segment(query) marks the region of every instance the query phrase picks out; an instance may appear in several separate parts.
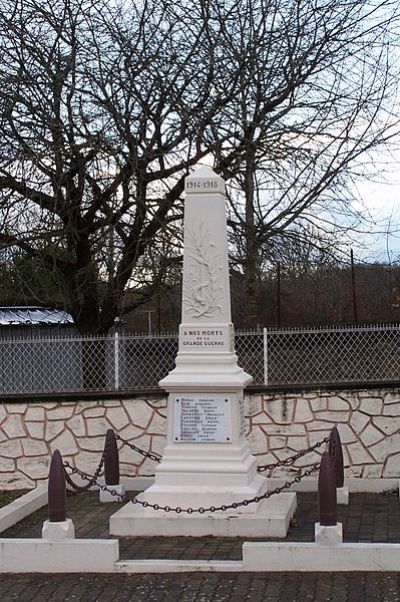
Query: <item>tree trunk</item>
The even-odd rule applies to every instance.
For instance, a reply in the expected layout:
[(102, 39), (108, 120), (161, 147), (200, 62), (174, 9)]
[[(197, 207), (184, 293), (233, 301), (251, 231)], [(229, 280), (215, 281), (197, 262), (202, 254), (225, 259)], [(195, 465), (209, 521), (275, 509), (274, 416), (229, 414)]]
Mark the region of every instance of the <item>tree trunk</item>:
[(259, 256), (257, 246), (257, 236), (255, 220), (255, 183), (254, 179), (255, 175), (254, 152), (249, 141), (249, 146), (246, 157), (244, 189), (246, 202), (245, 207), (245, 227), (244, 231), (245, 243), (244, 273), (245, 281), (246, 303), (246, 317), (244, 325), (245, 328), (256, 328), (258, 321), (258, 307), (257, 298), (258, 266)]
[(107, 367), (106, 344), (106, 340), (99, 338), (94, 338), (87, 340), (83, 340), (82, 345), (82, 362), (83, 386), (85, 390), (103, 390), (107, 389)]

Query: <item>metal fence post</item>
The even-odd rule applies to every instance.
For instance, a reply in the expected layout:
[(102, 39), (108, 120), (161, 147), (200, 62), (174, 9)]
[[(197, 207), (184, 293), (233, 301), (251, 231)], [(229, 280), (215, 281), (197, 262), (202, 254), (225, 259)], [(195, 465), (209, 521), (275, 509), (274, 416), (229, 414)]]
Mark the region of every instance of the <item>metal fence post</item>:
[(106, 435), (105, 443), (103, 452), (104, 456), (104, 474), (105, 484), (110, 486), (119, 485), (120, 480), (119, 461), (119, 455), (115, 435), (113, 429), (108, 429)]
[(337, 524), (337, 504), (336, 481), (334, 473), (334, 468), (332, 459), (328, 452), (323, 452), (321, 459), (318, 482), (319, 517), (319, 522), (321, 526), (333, 526)]
[(115, 331), (114, 338), (114, 387), (117, 391), (119, 388), (119, 374), (120, 370), (119, 363), (119, 333)]
[(57, 448), (53, 453), (51, 460), (48, 479), (48, 520), (51, 522), (62, 522), (66, 520), (66, 507), (67, 501), (65, 476), (63, 463), (61, 455)]
[(263, 349), (264, 371), (264, 385), (268, 386), (268, 340), (267, 329), (265, 326), (263, 329)]

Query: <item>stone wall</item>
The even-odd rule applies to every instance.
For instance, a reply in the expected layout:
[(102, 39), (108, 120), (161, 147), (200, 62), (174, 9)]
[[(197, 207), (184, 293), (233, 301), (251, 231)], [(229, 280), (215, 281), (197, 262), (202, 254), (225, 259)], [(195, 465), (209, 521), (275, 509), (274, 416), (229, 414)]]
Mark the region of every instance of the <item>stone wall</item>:
[[(112, 428), (124, 438), (145, 450), (161, 454), (165, 443), (166, 405), (166, 398), (124, 399), (89, 401), (58, 402), (2, 403), (0, 407), (0, 488), (14, 489), (26, 487), (34, 487), (38, 481), (47, 478), (52, 450), (59, 449), (63, 459), (82, 470), (92, 474), (98, 465), (104, 445), (104, 437), (107, 429)], [(120, 462), (121, 474), (132, 476), (154, 472), (154, 463), (124, 446), (120, 451)]]
[[(368, 390), (319, 391), (298, 393), (252, 394), (246, 396), (247, 434), (250, 445), (260, 464), (273, 463), (308, 447), (328, 435), (333, 425), (337, 424), (343, 442), (347, 477), (400, 477), (400, 392), (394, 389)], [(158, 397), (85, 401), (12, 403), (7, 401), (0, 404), (0, 488), (14, 489), (33, 486), (47, 477), (50, 456), (53, 449), (59, 449), (64, 459), (85, 471), (93, 473), (99, 462), (106, 430), (111, 427), (124, 438), (145, 450), (161, 454), (165, 443), (166, 398)], [(152, 474), (155, 464), (125, 446), (120, 449), (121, 474), (129, 476)], [(297, 460), (294, 466), (274, 469), (273, 476), (293, 475), (300, 468), (309, 467), (318, 461), (322, 448)]]
[[(254, 395), (248, 398), (247, 412), (249, 421), (248, 434), (249, 442), (260, 464), (271, 463), (291, 455), (314, 444), (329, 435), (332, 426), (337, 425), (342, 442), (347, 477), (379, 478), (384, 477), (400, 477), (400, 390), (371, 390), (316, 391), (294, 394)], [(319, 460), (321, 449), (311, 453), (296, 461), (294, 467), (274, 470), (274, 476), (293, 474), (299, 468), (309, 467)]]

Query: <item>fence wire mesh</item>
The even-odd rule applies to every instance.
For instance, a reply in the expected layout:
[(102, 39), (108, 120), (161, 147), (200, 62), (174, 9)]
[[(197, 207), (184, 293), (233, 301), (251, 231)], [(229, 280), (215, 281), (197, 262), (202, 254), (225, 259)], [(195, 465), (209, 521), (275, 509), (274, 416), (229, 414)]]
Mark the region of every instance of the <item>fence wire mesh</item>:
[[(105, 337), (21, 338), (12, 340), (0, 339), (0, 394), (53, 393), (96, 391), (152, 389), (158, 387), (158, 382), (174, 368), (178, 345), (178, 335), (143, 336), (123, 335), (118, 334)], [(396, 325), (385, 326), (337, 328), (268, 330), (253, 332), (238, 332), (235, 337), (235, 346), (240, 367), (253, 376), (253, 385), (311, 385), (399, 381), (400, 370), (400, 327)]]
[(319, 384), (385, 382), (399, 380), (400, 372), (400, 329), (398, 325), (388, 325), (388, 326), (276, 331), (267, 332), (267, 348), (268, 384)]

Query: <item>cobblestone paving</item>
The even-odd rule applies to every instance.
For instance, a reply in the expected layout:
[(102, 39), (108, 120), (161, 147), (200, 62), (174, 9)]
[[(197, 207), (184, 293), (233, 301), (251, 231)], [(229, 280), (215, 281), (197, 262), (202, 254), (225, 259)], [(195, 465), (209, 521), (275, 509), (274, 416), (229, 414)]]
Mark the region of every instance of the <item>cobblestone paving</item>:
[[(348, 542), (383, 542), (400, 543), (400, 506), (397, 494), (389, 494), (350, 494), (350, 506), (338, 506), (338, 520), (343, 523), (344, 540)], [(242, 542), (250, 538), (176, 537), (172, 538), (158, 537), (147, 538), (142, 537), (120, 539), (120, 555), (122, 559), (188, 559), (241, 560)], [(76, 538), (108, 538), (108, 517), (124, 504), (118, 503), (100, 504), (97, 492), (68, 497), (68, 516), (74, 521)], [(314, 533), (314, 524), (318, 519), (318, 506), (316, 493), (302, 493), (297, 496), (298, 508), (286, 541), (313, 541)], [(3, 533), (1, 537), (41, 537), (42, 522), (48, 517), (46, 506)]]
[[(289, 602), (305, 601), (322, 602), (398, 602), (400, 598), (400, 573), (206, 573), (127, 575), (64, 575), (0, 574), (0, 602), (17, 600), (22, 602), (61, 601), (105, 601), (111, 600), (137, 602), (157, 601), (170, 602), (238, 602), (242, 601)], [(338, 518), (343, 524), (345, 541), (400, 542), (400, 506), (397, 494), (351, 494), (349, 507), (339, 506)], [(122, 558), (240, 559), (243, 539), (237, 538), (121, 538), (120, 549)], [(74, 520), (77, 537), (108, 537), (108, 516), (123, 504), (99, 504), (97, 492), (68, 498), (68, 516)], [(312, 541), (314, 525), (318, 515), (316, 493), (298, 494), (298, 509), (287, 539), (294, 541)], [(2, 534), (1, 537), (40, 537), (42, 523), (47, 517), (47, 509), (43, 508)]]
[(0, 594), (2, 602), (17, 600), (21, 602), (74, 601), (94, 602), (110, 600), (136, 602), (158, 601), (167, 602), (240, 602), (244, 601), (259, 602), (295, 602), (300, 601), (329, 602), (397, 602), (400, 598), (400, 573), (341, 573), (337, 574), (321, 573), (304, 574), (295, 573), (188, 573), (184, 574), (151, 575), (0, 575)]

